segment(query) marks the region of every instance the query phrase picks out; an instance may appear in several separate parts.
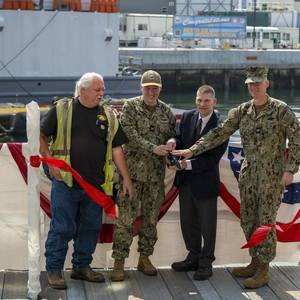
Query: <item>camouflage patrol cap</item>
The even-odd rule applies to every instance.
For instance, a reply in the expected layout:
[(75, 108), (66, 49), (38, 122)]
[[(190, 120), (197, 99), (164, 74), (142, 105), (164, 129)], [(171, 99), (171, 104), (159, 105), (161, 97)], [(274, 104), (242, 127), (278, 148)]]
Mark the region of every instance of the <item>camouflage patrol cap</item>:
[(162, 87), (161, 77), (160, 74), (155, 71), (151, 70), (147, 71), (142, 75), (141, 81), (141, 85), (142, 87), (154, 85), (155, 86)]
[(251, 66), (246, 69), (246, 77), (245, 84), (259, 82), (266, 80), (267, 80), (268, 69), (266, 67), (262, 66)]

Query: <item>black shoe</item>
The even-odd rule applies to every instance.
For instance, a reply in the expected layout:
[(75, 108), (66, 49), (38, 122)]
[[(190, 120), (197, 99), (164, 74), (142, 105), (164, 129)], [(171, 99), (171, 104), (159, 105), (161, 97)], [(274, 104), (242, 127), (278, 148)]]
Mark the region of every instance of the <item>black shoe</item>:
[(202, 267), (200, 268), (194, 273), (193, 278), (194, 280), (198, 280), (200, 281), (209, 279), (212, 275), (212, 268), (211, 266), (209, 267)]
[(192, 260), (185, 259), (184, 261), (176, 262), (174, 262), (171, 266), (174, 271), (179, 272), (183, 272), (194, 271), (198, 269), (198, 262), (190, 261)]

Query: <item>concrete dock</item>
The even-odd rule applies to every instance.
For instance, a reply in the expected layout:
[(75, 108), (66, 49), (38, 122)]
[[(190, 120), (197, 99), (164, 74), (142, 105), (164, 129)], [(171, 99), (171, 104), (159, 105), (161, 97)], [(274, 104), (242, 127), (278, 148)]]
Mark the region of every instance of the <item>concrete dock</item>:
[(296, 49), (270, 49), (266, 50), (246, 49), (232, 49), (224, 50), (220, 49), (198, 48), (189, 49), (185, 48), (119, 48), (119, 55), (124, 59), (133, 57), (133, 63), (140, 62), (143, 70), (152, 69), (159, 71), (162, 75), (165, 83), (168, 87), (185, 86), (192, 86), (197, 80), (197, 84), (210, 83), (218, 88), (239, 88), (243, 84), (244, 78), (243, 71), (247, 66), (256, 65), (266, 65), (270, 70), (270, 80), (275, 87), (295, 88), (300, 85), (300, 50)]

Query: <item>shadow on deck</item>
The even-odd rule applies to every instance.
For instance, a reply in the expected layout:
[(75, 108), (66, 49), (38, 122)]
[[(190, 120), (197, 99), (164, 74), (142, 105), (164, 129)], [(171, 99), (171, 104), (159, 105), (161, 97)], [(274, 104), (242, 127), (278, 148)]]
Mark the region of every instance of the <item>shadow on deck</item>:
[[(272, 265), (270, 272), (270, 280), (268, 285), (262, 288), (255, 290), (243, 289), (242, 280), (232, 277), (231, 272), (231, 268), (223, 267), (214, 267), (214, 272), (212, 277), (207, 281), (193, 281), (192, 278), (193, 273), (176, 273), (169, 269), (159, 269), (158, 277), (148, 277), (135, 270), (127, 270), (127, 279), (123, 282), (111, 282), (109, 276), (109, 271), (103, 270), (107, 283), (93, 283), (78, 281), (70, 279), (70, 271), (65, 271), (65, 276), (68, 286), (68, 290), (56, 290), (49, 288), (47, 284), (46, 273), (42, 271), (41, 278), (42, 291), (38, 299), (61, 300), (67, 299), (74, 300), (96, 299), (107, 300), (128, 300), (129, 296), (132, 296), (147, 300), (191, 299), (208, 299), (213, 300), (226, 299), (230, 300), (247, 299), (268, 299), (272, 300), (279, 299), (283, 300), (288, 299), (300, 299), (300, 266), (290, 266)], [(0, 272), (0, 291), (1, 299), (26, 299), (28, 275), (26, 271), (5, 270)]]

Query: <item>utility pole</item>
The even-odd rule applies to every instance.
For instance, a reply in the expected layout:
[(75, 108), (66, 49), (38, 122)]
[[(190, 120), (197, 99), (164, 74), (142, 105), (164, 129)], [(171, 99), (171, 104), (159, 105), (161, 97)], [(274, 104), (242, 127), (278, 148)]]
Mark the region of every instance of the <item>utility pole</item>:
[(191, 0), (186, 0), (186, 5), (187, 13), (188, 17), (190, 13), (190, 4)]
[(253, 9), (254, 14), (253, 15), (253, 31), (252, 35), (253, 41), (253, 48), (255, 48), (256, 32), (256, 0), (253, 0), (254, 6), (254, 11)]

